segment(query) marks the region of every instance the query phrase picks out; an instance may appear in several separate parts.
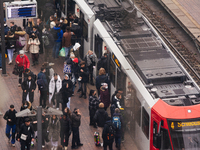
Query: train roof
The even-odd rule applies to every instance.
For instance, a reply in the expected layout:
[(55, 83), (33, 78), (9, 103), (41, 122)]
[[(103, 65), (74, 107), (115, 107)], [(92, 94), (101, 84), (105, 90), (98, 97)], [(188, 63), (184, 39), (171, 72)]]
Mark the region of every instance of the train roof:
[[(94, 0), (87, 3), (94, 12), (96, 16), (101, 22), (106, 30), (112, 38), (115, 43), (132, 68), (137, 74), (146, 89), (154, 99), (161, 99), (171, 106), (188, 106), (198, 104), (200, 103), (199, 93), (199, 89), (196, 84), (190, 76), (160, 37), (144, 16), (139, 12), (137, 8), (132, 5), (129, 1), (121, 3), (117, 0)], [(120, 61), (120, 58), (117, 59)]]

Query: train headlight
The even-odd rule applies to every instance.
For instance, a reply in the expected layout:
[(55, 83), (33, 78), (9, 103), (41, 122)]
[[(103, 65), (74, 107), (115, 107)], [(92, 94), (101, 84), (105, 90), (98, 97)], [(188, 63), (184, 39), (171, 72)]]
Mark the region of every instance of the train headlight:
[(188, 112), (189, 113), (193, 112), (189, 109)]

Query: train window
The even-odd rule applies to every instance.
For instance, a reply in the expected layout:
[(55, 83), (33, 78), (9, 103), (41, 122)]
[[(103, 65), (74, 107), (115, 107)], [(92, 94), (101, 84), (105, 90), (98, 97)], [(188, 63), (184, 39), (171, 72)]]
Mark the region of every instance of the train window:
[(86, 21), (85, 20), (84, 18), (83, 20), (83, 35), (84, 39), (88, 42), (88, 25)]
[(95, 50), (95, 53), (98, 59), (99, 58), (100, 59), (102, 55), (102, 45), (103, 41), (102, 38), (99, 37), (99, 35), (95, 35), (95, 48), (94, 46)]
[(110, 60), (110, 78), (111, 82), (115, 88), (115, 79), (116, 73), (116, 69), (115, 65), (111, 59)]
[(161, 149), (159, 150), (171, 150), (171, 148), (172, 150), (170, 141), (168, 131), (167, 129), (161, 128)]
[(141, 121), (140, 123), (141, 117), (141, 104), (137, 97), (135, 99), (135, 116), (136, 122), (137, 122), (140, 127), (141, 125)]
[(148, 140), (149, 138), (149, 122), (150, 124), (149, 120), (149, 116), (147, 112), (143, 106), (142, 108), (142, 130), (145, 135), (147, 138)]

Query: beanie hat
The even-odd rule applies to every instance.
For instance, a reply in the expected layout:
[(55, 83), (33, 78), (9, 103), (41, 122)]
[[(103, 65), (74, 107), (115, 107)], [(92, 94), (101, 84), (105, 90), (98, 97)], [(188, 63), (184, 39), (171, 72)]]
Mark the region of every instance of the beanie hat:
[(74, 58), (73, 62), (76, 63), (78, 63), (78, 58)]
[(19, 53), (20, 54), (24, 54), (24, 50), (20, 50)]

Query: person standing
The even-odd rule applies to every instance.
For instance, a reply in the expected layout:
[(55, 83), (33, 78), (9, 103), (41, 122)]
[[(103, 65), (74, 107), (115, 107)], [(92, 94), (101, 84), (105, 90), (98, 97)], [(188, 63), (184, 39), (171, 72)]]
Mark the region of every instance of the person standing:
[(110, 82), (108, 78), (108, 76), (106, 76), (106, 72), (104, 68), (100, 68), (99, 72), (99, 76), (96, 77), (96, 87), (98, 91), (98, 97), (100, 94), (100, 87), (101, 87), (103, 83), (107, 83), (108, 87), (109, 86), (109, 82)]
[[(58, 142), (60, 130), (60, 122), (56, 115), (52, 115), (51, 119), (50, 117), (48, 128), (47, 131), (49, 131), (48, 139), (51, 141), (51, 146), (52, 146), (51, 150), (56, 150), (58, 146)], [(64, 131), (62, 130), (61, 130), (62, 132)]]
[(8, 64), (10, 65), (12, 63), (13, 55), (15, 48), (16, 43), (15, 45), (14, 34), (10, 31), (8, 31), (6, 37), (5, 36), (6, 44), (5, 43), (8, 54), (9, 61)]
[(100, 68), (104, 68), (107, 74), (108, 72), (108, 66), (107, 68), (108, 64), (108, 54), (106, 53), (103, 54), (105, 55), (100, 57), (102, 58), (98, 61), (97, 66), (97, 68), (98, 72)]
[(15, 22), (10, 22), (10, 30), (12, 33), (13, 35), (15, 32), (17, 27), (18, 26), (13, 23)]
[(34, 92), (36, 88), (36, 84), (34, 80), (32, 78), (31, 74), (29, 74), (27, 79), (23, 82), (21, 87), (23, 91), (22, 102), (24, 101), (28, 101), (29, 103), (29, 100), (32, 104), (34, 100)]
[(60, 126), (61, 124), (60, 132), (61, 144), (65, 149), (66, 150), (67, 150), (68, 147), (69, 137), (71, 134), (71, 121), (69, 115), (66, 113), (65, 112), (60, 120)]
[(70, 148), (75, 149), (79, 148), (77, 147), (79, 146), (83, 146), (83, 145), (80, 141), (79, 131), (79, 127), (81, 123), (81, 114), (79, 110), (80, 109), (75, 108), (72, 114), (72, 130), (73, 134), (72, 141), (72, 147)]
[(66, 27), (66, 31), (63, 35), (62, 40), (62, 46), (65, 50), (66, 57), (65, 60), (69, 59), (68, 58), (68, 55), (71, 48), (72, 48), (71, 39), (71, 34), (72, 36), (73, 32), (72, 33), (69, 26)]
[(96, 91), (94, 90), (90, 90), (89, 99), (89, 110), (90, 120), (90, 124), (88, 125), (93, 125), (96, 129), (96, 125), (94, 121), (94, 116), (99, 106), (99, 100), (96, 96)]
[(93, 70), (95, 67), (98, 60), (96, 56), (93, 52), (94, 51), (89, 50), (86, 56), (85, 55), (86, 66), (87, 66), (89, 70), (90, 80), (90, 84), (93, 85), (94, 85), (93, 78)]
[(53, 104), (53, 108), (55, 108), (55, 98), (56, 98), (56, 102), (57, 106), (56, 104), (57, 109), (59, 109), (59, 103), (58, 99), (55, 97), (56, 93), (58, 93), (62, 87), (62, 81), (60, 77), (57, 73), (54, 73), (54, 77), (52, 77), (51, 81), (50, 79), (49, 88), (49, 103), (50, 105), (52, 100)]
[(15, 51), (18, 55), (19, 54), (19, 50), (23, 49), (23, 47), (24, 47), (26, 43), (26, 39), (25, 38), (26, 32), (21, 30), (23, 29), (22, 28), (18, 26), (16, 29), (14, 36), (16, 41), (16, 44)]
[(63, 89), (62, 94), (63, 94), (62, 96), (63, 100), (63, 104), (62, 108), (64, 109), (62, 109), (63, 111), (66, 106), (67, 103), (67, 106), (70, 110), (70, 105), (71, 97), (73, 93), (73, 84), (71, 80), (70, 80), (68, 75), (66, 73), (65, 76), (62, 82), (62, 87)]
[[(16, 116), (17, 111), (14, 109), (14, 105), (10, 105), (10, 109), (6, 112), (3, 118), (6, 120), (7, 120), (6, 129), (6, 136), (8, 137), (8, 141), (10, 144), (10, 138), (12, 135), (11, 143), (14, 148), (15, 144), (15, 139), (16, 125), (17, 121)], [(11, 128), (12, 130), (12, 134), (10, 134)]]
[(104, 109), (107, 110), (107, 109), (110, 105), (110, 96), (108, 88), (108, 84), (107, 83), (103, 83), (103, 86), (101, 86), (100, 91), (100, 99), (103, 104), (104, 102)]
[(21, 150), (26, 150), (24, 149), (29, 150), (30, 150), (31, 142), (32, 141), (34, 141), (34, 132), (33, 127), (30, 123), (30, 122), (29, 118), (26, 118), (25, 121), (25, 123), (21, 125), (19, 133), (17, 138), (18, 140), (21, 144)]
[(33, 32), (30, 36), (28, 43), (29, 47), (29, 50), (31, 54), (32, 58), (32, 66), (33, 66), (37, 64), (38, 64), (39, 52), (40, 46), (39, 48), (40, 42), (40, 40), (39, 40), (37, 35), (34, 33)]
[(79, 80), (81, 83), (81, 95), (79, 97), (80, 99), (83, 95), (85, 100), (86, 98), (86, 86), (88, 82), (89, 79), (88, 78), (89, 72), (87, 67), (86, 66), (85, 61), (83, 61), (80, 63), (79, 76), (78, 82)]
[(42, 54), (43, 52), (43, 47), (42, 34), (43, 27), (43, 23), (41, 19), (42, 18), (37, 18), (37, 26), (39, 34), (39, 37), (38, 37), (41, 44), (39, 46), (39, 53)]
[(18, 54), (15, 60), (15, 61), (18, 65), (20, 71), (19, 72), (19, 82), (18, 86), (20, 87), (22, 83), (22, 72), (23, 74), (28, 67), (28, 70), (30, 66), (30, 62), (28, 58), (24, 53), (24, 50), (20, 50), (19, 52), (19, 56)]
[(46, 78), (45, 71), (46, 71), (45, 68), (42, 67), (40, 73), (38, 75), (37, 82), (40, 93), (40, 107), (41, 105), (44, 109), (46, 106), (47, 93), (48, 89), (48, 83)]

